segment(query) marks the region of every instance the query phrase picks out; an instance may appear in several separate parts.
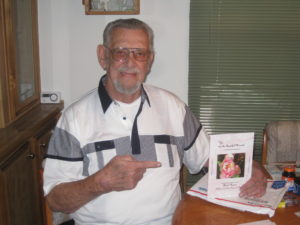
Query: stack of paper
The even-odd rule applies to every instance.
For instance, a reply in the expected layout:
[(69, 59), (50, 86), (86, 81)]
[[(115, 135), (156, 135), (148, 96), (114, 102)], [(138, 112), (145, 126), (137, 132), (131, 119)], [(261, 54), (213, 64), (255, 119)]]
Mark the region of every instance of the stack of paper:
[(283, 196), (287, 190), (287, 185), (280, 188), (272, 188), (273, 181), (269, 180), (267, 186), (266, 194), (260, 198), (242, 198), (238, 196), (232, 197), (227, 197), (207, 198), (208, 177), (207, 173), (203, 178), (198, 181), (187, 193), (190, 195), (195, 196), (200, 198), (214, 203), (220, 205), (240, 210), (247, 211), (260, 214), (267, 214), (271, 217), (273, 216), (277, 207)]

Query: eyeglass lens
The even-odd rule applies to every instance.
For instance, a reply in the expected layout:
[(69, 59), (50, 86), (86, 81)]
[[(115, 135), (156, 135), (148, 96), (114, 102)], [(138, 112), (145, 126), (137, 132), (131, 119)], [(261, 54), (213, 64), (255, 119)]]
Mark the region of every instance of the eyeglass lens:
[(145, 49), (133, 48), (132, 49), (128, 48), (114, 48), (116, 49), (111, 49), (112, 57), (115, 61), (124, 62), (128, 60), (130, 53), (132, 53), (134, 57), (135, 60), (140, 61), (147, 61), (149, 57), (149, 51)]

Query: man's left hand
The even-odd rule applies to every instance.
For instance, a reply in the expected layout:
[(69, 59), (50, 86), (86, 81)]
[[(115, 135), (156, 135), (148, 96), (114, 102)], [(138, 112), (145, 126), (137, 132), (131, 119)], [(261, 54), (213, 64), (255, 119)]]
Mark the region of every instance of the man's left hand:
[(264, 171), (262, 167), (255, 161), (253, 161), (252, 171), (252, 175), (250, 179), (240, 188), (240, 197), (260, 197), (264, 195), (266, 191), (267, 183), (267, 179)]

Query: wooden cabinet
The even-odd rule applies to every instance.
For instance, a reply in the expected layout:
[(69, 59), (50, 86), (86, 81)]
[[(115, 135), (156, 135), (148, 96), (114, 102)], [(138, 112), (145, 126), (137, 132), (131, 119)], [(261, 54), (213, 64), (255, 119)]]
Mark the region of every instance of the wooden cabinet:
[(2, 168), (1, 175), (1, 181), (5, 186), (6, 191), (6, 195), (3, 199), (7, 198), (8, 214), (3, 216), (7, 220), (2, 224), (21, 225), (21, 224), (28, 225), (41, 224), (42, 218), (42, 213), (39, 206), (38, 186), (36, 184), (36, 178), (34, 172), (34, 153), (27, 142), (25, 145), (17, 149), (17, 150), (14, 154), (6, 163)]
[(40, 225), (45, 224), (44, 200), (42, 186), (41, 165), (43, 158), (52, 130), (63, 107), (63, 104), (40, 104), (40, 85), (38, 43), (37, 0), (1, 0), (0, 3), (0, 225)]
[(40, 92), (39, 64), (38, 43), (37, 14), (37, 0), (1, 0), (0, 3), (0, 128), (5, 127), (29, 111), (35, 106), (39, 104)]
[(45, 224), (46, 218), (44, 210), (44, 201), (42, 188), (41, 165), (46, 148), (51, 135), (52, 129), (54, 128), (64, 104), (40, 104), (22, 117), (5, 128), (0, 129), (0, 197), (1, 201), (0, 208), (0, 225), (40, 225)]

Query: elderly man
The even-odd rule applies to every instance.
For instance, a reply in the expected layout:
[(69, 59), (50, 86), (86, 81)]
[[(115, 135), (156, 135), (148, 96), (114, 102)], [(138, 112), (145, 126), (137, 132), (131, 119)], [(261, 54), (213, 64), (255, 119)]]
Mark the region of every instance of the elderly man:
[[(207, 160), (209, 152), (209, 138), (204, 129), (185, 104), (173, 94), (162, 89), (148, 85), (143, 84), (149, 72), (154, 59), (153, 38), (153, 31), (148, 25), (137, 19), (115, 20), (108, 24), (103, 35), (104, 44), (98, 46), (97, 50), (99, 63), (107, 74), (101, 78), (98, 88), (88, 94), (70, 106), (63, 112), (50, 142), (45, 164), (44, 181), (44, 191), (50, 206), (54, 211), (69, 212), (77, 225), (125, 224), (132, 225), (170, 225), (173, 213), (181, 196), (179, 181), (179, 171), (183, 162), (191, 173), (198, 173)], [(265, 178), (259, 168), (254, 163), (253, 178), (242, 187), (241, 195), (262, 195), (265, 190)]]

